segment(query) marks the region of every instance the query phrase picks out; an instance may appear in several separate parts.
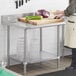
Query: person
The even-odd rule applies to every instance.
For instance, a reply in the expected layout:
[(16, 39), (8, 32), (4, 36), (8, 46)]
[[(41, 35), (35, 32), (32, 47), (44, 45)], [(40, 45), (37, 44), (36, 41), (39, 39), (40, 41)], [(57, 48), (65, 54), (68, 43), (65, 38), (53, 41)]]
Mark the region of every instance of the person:
[(65, 32), (64, 43), (64, 45), (72, 49), (72, 61), (70, 66), (65, 69), (71, 70), (75, 70), (76, 72), (76, 0), (70, 0), (69, 6), (63, 11), (56, 10), (58, 11), (54, 12), (55, 15), (58, 15), (54, 18), (58, 19), (56, 18), (60, 18), (65, 15), (66, 17), (66, 27), (65, 30), (66, 28)]

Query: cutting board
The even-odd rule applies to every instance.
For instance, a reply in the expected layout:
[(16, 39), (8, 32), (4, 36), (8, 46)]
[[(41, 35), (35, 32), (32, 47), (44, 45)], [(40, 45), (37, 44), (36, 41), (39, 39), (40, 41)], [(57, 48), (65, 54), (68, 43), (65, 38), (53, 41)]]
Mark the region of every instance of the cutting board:
[(18, 22), (19, 21), (27, 23), (28, 21), (24, 18), (18, 18)]
[(19, 21), (31, 24), (35, 25), (39, 25), (48, 24), (54, 23), (63, 22), (63, 19), (50, 19), (48, 18), (40, 20), (27, 20), (24, 18), (18, 18)]

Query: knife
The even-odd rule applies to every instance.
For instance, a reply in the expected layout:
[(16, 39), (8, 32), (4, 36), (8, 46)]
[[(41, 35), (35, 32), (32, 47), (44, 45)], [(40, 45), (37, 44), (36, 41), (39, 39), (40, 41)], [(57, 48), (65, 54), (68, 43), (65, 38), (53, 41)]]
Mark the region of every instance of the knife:
[(26, 4), (28, 0), (25, 0)]
[(24, 3), (24, 1), (22, 0), (22, 6)]
[(16, 10), (18, 7), (18, 1), (17, 0), (15, 2), (16, 6)]
[(19, 6), (21, 6), (22, 5), (21, 0), (19, 0)]

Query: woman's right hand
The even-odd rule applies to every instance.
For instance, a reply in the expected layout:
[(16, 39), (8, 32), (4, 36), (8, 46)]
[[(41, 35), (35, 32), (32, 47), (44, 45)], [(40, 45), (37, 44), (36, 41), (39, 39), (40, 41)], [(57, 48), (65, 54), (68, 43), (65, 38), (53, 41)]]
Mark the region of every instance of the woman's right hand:
[(59, 19), (63, 17), (65, 15), (61, 14), (59, 14), (55, 16), (54, 19)]

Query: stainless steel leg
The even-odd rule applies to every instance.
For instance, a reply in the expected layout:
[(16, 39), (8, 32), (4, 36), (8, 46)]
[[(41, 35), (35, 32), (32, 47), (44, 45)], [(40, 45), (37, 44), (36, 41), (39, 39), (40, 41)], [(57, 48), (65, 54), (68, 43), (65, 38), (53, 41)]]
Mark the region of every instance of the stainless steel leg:
[(27, 76), (27, 63), (26, 62), (22, 65), (24, 65), (24, 76)]
[(59, 33), (60, 35), (59, 30), (59, 24), (57, 27), (57, 69), (59, 69), (60, 59), (60, 36)]
[(23, 63), (24, 67), (24, 76), (27, 76), (26, 71), (27, 73), (26, 69), (27, 63), (27, 29), (25, 29), (24, 32), (24, 59)]
[(40, 28), (40, 63), (41, 61), (41, 57), (42, 45), (42, 28)]
[(64, 59), (64, 25), (62, 25), (62, 56)]
[(7, 67), (9, 67), (10, 63), (10, 26), (8, 24), (7, 29)]

